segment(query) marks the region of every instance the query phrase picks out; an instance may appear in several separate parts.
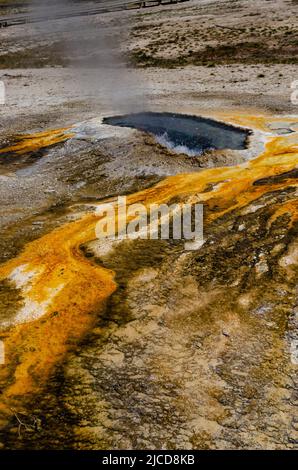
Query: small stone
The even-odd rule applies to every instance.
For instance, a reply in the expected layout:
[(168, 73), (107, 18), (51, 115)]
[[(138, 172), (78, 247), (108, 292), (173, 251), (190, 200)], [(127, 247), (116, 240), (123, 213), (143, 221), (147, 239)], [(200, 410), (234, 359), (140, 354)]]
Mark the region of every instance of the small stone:
[(44, 193), (54, 193), (57, 191), (54, 189), (49, 189), (51, 188), (44, 190)]
[(292, 426), (295, 431), (298, 431), (298, 421), (294, 420), (292, 423)]
[(288, 438), (290, 442), (294, 443), (298, 443), (298, 431), (294, 430), (295, 431), (290, 431), (288, 434)]

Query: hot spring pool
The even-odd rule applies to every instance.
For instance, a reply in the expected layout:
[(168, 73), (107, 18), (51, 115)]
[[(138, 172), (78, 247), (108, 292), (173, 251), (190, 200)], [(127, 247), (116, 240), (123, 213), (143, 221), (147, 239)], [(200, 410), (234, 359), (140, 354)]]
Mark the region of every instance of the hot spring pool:
[(133, 128), (153, 134), (159, 143), (164, 145), (178, 153), (184, 153), (190, 156), (194, 156), (202, 154), (205, 150), (219, 149), (226, 149), (239, 150), (247, 148), (247, 139), (250, 131), (236, 127), (210, 119), (206, 118), (187, 115), (170, 113), (144, 112), (140, 113), (109, 117), (103, 119), (103, 123), (116, 126)]

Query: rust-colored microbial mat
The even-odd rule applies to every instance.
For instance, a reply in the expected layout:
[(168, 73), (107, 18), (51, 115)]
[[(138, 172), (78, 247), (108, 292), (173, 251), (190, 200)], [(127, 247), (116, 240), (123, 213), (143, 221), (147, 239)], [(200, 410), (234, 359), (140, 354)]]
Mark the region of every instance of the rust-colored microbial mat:
[(65, 141), (72, 137), (74, 135), (69, 128), (62, 128), (58, 129), (32, 134), (14, 136), (14, 140), (15, 142), (11, 145), (1, 148), (0, 149), (0, 158), (1, 160), (1, 155), (5, 155), (9, 154), (13, 155), (18, 156), (37, 151)]
[[(62, 360), (68, 350), (80, 340), (93, 325), (106, 300), (115, 291), (114, 273), (94, 263), (85, 257), (79, 246), (96, 238), (95, 227), (99, 217), (96, 213), (85, 213), (78, 220), (70, 222), (26, 246), (21, 254), (0, 267), (0, 280), (6, 280), (20, 289), (23, 300), (14, 318), (6, 325), (1, 335), (5, 345), (6, 363), (1, 366), (0, 382), (4, 384), (1, 405), (4, 412), (9, 412), (11, 407), (18, 405), (31, 394), (40, 391), (57, 363)], [(297, 132), (282, 136), (268, 137), (264, 151), (256, 158), (238, 166), (207, 169), (197, 173), (179, 175), (167, 178), (152, 188), (128, 196), (127, 200), (128, 204), (141, 202), (146, 205), (170, 201), (174, 198), (184, 202), (203, 202), (206, 208), (205, 225), (234, 210), (242, 208), (255, 201), (265, 194), (288, 187), (297, 187), (297, 179), (293, 176), (298, 164), (298, 145)], [(219, 117), (233, 123), (268, 131), (268, 125), (276, 121), (288, 124), (290, 119), (227, 115)], [(12, 150), (19, 153), (25, 149), (46, 145), (64, 136), (63, 130), (55, 134), (45, 133), (21, 143)], [(289, 214), (289, 227), (297, 218), (297, 202), (293, 201), (283, 204), (277, 204), (273, 207), (271, 221), (285, 213)]]

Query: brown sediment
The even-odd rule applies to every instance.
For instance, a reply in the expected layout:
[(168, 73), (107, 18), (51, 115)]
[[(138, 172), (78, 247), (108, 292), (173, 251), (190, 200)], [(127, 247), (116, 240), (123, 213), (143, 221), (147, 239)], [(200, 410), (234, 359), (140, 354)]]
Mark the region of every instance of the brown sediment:
[(71, 132), (71, 129), (66, 127), (58, 129), (31, 134), (25, 135), (18, 135), (14, 136), (15, 143), (6, 147), (0, 148), (0, 160), (2, 155), (6, 154), (5, 155), (9, 154), (13, 155), (18, 156), (37, 151), (49, 147), (58, 143), (64, 142), (70, 138), (75, 134)]
[(272, 216), (270, 218), (267, 223), (268, 227), (268, 228), (280, 217), (284, 215), (288, 215), (290, 219), (288, 223), (288, 228), (291, 228), (298, 219), (298, 200), (294, 200), (296, 201), (287, 201), (279, 205)]
[[(29, 243), (21, 254), (0, 267), (0, 279), (8, 279), (23, 278), (23, 300), (29, 302), (28, 311), (24, 310), (20, 323), (7, 328), (2, 335), (5, 344), (6, 362), (0, 374), (0, 379), (5, 385), (2, 400), (2, 406), (4, 411), (13, 405), (16, 398), (22, 396), (20, 403), (26, 395), (40, 391), (47, 380), (56, 363), (62, 360), (68, 350), (82, 338), (92, 326), (105, 301), (114, 291), (116, 286), (113, 280), (114, 273), (94, 263), (85, 257), (80, 249), (81, 245), (96, 238), (95, 228), (100, 216), (95, 213), (84, 215), (78, 220), (71, 222), (33, 242)], [(293, 178), (271, 178), (290, 172), (296, 168), (298, 163), (298, 150), (297, 133), (285, 136), (272, 138), (267, 143), (262, 154), (253, 160), (239, 166), (207, 169), (199, 173), (178, 175), (167, 178), (155, 186), (127, 197), (127, 205), (141, 202), (147, 206), (153, 203), (167, 203), (175, 198), (182, 202), (202, 202), (206, 208), (205, 225), (236, 209), (242, 209), (265, 195), (291, 187), (297, 188), (297, 181)], [(272, 206), (271, 223), (283, 214), (289, 214), (289, 227), (297, 218), (297, 205), (294, 201)], [(268, 122), (266, 118), (245, 116), (235, 117), (230, 116), (227, 120), (240, 124), (268, 130)], [(266, 178), (269, 182), (259, 185), (254, 183)], [(290, 122), (279, 117), (278, 121)], [(118, 201), (110, 200), (115, 206)], [(213, 189), (206, 192), (206, 188)]]

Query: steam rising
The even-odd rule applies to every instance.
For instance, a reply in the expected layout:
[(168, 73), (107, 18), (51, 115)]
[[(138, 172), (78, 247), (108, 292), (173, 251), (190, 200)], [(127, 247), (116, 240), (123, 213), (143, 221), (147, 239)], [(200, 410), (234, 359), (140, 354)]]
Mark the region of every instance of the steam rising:
[[(137, 77), (137, 71), (127, 66), (125, 47), (134, 16), (125, 11), (111, 14), (100, 14), (92, 16), (71, 17), (57, 20), (57, 14), (79, 10), (88, 9), (89, 2), (74, 2), (70, 0), (55, 1), (41, 0), (32, 0), (31, 7), (31, 14), (33, 19), (42, 17), (47, 20), (35, 24), (35, 30), (38, 35), (38, 39), (45, 43), (51, 41), (54, 45), (59, 40), (59, 55), (64, 65), (72, 67), (81, 92), (84, 97), (88, 96), (91, 100), (100, 104), (106, 110), (126, 113), (144, 110), (144, 91), (143, 82)], [(100, 3), (110, 3), (108, 0)]]

